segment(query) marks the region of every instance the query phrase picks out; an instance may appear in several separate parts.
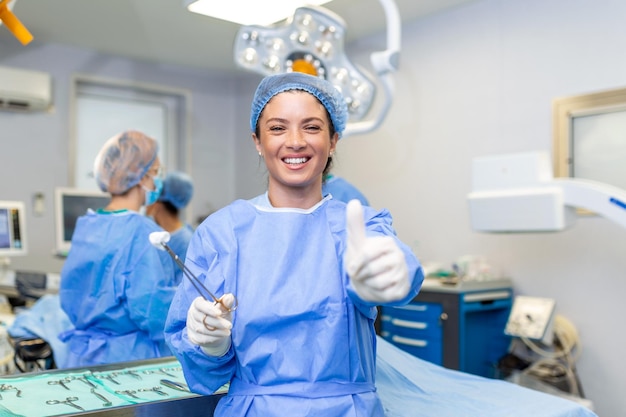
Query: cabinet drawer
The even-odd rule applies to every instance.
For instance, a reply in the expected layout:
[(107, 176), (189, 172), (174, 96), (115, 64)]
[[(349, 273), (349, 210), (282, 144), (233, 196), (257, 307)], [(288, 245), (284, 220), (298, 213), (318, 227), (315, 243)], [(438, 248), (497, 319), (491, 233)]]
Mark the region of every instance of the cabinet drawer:
[(421, 302), (415, 303), (416, 302), (405, 305), (406, 306), (390, 307), (386, 306), (382, 308), (383, 319), (386, 316), (402, 320), (415, 321), (415, 320), (422, 321), (434, 322), (438, 321), (443, 311), (442, 304)]
[(401, 337), (419, 340), (438, 340), (442, 338), (442, 333), (440, 321), (440, 317), (442, 313), (442, 309), (441, 305), (425, 303), (418, 306), (410, 305), (400, 308), (383, 308), (381, 318), (381, 328), (384, 333)]

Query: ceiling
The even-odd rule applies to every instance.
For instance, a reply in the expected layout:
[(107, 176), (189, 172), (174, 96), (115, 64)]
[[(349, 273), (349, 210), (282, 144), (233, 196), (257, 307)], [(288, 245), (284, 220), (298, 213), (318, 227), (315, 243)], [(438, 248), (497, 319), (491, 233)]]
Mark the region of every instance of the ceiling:
[[(33, 44), (41, 42), (52, 42), (90, 48), (100, 52), (135, 58), (162, 64), (174, 64), (209, 70), (235, 70), (232, 55), (232, 47), (239, 25), (189, 12), (185, 8), (181, 0), (17, 0), (12, 11), (34, 36)], [(348, 41), (385, 30), (384, 11), (378, 0), (335, 0), (323, 6), (341, 16), (348, 25)], [(408, 21), (477, 0), (396, 0), (402, 22)], [(9, 32), (3, 29), (0, 36), (11, 36)]]

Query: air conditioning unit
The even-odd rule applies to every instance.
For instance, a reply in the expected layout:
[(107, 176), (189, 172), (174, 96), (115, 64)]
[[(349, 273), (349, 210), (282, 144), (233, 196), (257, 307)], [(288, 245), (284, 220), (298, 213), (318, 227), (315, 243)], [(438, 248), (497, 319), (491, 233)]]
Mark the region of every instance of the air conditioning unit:
[(38, 71), (29, 70), (0, 66), (0, 110), (8, 110), (39, 111), (46, 110), (51, 106), (52, 94), (52, 87), (50, 74)]

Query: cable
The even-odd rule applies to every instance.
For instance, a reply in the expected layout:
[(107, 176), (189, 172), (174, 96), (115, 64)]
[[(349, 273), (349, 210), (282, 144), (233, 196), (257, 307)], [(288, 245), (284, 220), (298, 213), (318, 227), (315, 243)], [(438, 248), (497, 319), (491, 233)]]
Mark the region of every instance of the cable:
[(554, 383), (566, 380), (572, 394), (582, 397), (582, 391), (574, 370), (575, 366), (575, 362), (580, 355), (582, 350), (578, 333), (574, 325), (564, 317), (560, 315), (556, 315), (554, 319), (554, 332), (555, 338), (553, 350), (548, 350), (543, 348), (533, 341), (525, 337), (520, 338), (527, 347), (542, 358), (535, 362), (523, 371), (523, 373), (536, 376), (541, 379), (550, 380)]

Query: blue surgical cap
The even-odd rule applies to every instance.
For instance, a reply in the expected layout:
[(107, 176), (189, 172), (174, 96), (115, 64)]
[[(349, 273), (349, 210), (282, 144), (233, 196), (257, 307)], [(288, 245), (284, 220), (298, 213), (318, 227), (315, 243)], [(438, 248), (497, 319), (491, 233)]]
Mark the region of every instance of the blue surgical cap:
[(329, 113), (334, 129), (338, 133), (340, 138), (345, 128), (347, 117), (347, 106), (341, 93), (329, 82), (321, 78), (303, 73), (297, 72), (290, 72), (265, 77), (258, 86), (252, 103), (250, 123), (251, 131), (255, 133), (260, 114), (271, 98), (280, 93), (291, 90), (302, 90), (311, 94), (319, 100)]
[(152, 138), (138, 131), (126, 131), (111, 138), (106, 142), (97, 155), (94, 164), (94, 173), (97, 183), (101, 190), (116, 195), (122, 194), (140, 182), (156, 159), (158, 152), (158, 143)]
[(171, 204), (178, 209), (184, 208), (190, 201), (193, 195), (193, 186), (191, 177), (182, 172), (174, 171), (168, 173), (163, 183), (163, 188), (158, 201), (167, 202)]

